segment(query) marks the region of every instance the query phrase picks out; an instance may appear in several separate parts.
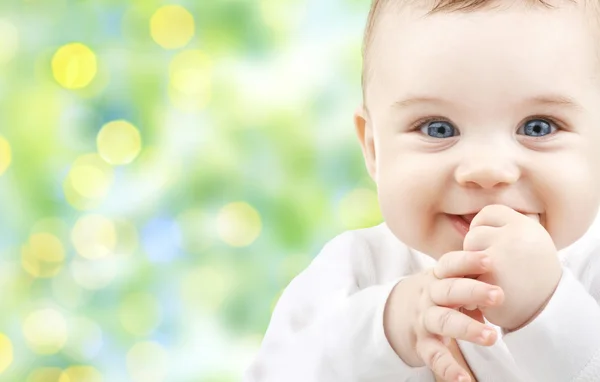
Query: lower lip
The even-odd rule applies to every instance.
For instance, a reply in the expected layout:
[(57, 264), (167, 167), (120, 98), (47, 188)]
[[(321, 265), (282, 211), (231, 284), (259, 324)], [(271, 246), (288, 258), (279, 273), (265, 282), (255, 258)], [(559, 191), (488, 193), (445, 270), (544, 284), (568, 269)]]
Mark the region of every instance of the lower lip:
[(470, 227), (470, 223), (469, 225), (464, 219), (459, 216), (455, 215), (447, 215), (450, 220), (451, 223), (457, 230), (462, 236), (466, 236), (469, 231)]

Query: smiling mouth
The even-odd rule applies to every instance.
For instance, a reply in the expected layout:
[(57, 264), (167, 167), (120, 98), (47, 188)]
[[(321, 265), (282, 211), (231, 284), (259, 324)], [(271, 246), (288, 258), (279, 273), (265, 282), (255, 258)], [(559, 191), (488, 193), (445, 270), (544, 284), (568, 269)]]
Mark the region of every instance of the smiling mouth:
[(467, 214), (465, 215), (457, 215), (462, 219), (466, 222), (466, 223), (470, 225), (472, 221), (475, 217), (478, 214)]

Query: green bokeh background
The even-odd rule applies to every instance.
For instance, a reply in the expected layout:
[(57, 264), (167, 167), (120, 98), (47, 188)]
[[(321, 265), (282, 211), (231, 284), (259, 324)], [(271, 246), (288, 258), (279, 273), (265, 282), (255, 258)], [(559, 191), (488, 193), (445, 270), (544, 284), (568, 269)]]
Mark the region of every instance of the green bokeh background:
[[(10, 361), (0, 374), (0, 381), (53, 382), (97, 382), (89, 376), (67, 378), (60, 372), (75, 365), (94, 367), (105, 381), (237, 382), (257, 350), (278, 296), (291, 279), (306, 267), (326, 241), (344, 230), (373, 225), (381, 221), (373, 183), (366, 174), (352, 123), (352, 113), (360, 102), (360, 49), (369, 0), (195, 0), (166, 2), (154, 0), (1, 0), (0, 21), (13, 26), (19, 34), (16, 52), (7, 62), (0, 62), (0, 135), (10, 144), (11, 164), (0, 177), (0, 332), (11, 344), (0, 348), (0, 360)], [(82, 208), (68, 201), (64, 186), (76, 158), (98, 151), (97, 136), (103, 125), (114, 120), (127, 120), (141, 132), (142, 151), (130, 165), (110, 166), (114, 177), (106, 194), (95, 205)], [(169, 67), (175, 56), (189, 49), (201, 50), (211, 61), (209, 101), (197, 110), (181, 109), (169, 95)], [(98, 74), (85, 89), (65, 90), (55, 79), (50, 62), (59, 48), (74, 41), (87, 45), (97, 56)], [(195, 36), (182, 48), (164, 49), (151, 38), (150, 19), (161, 6), (178, 3), (194, 16)], [(75, 224), (89, 215), (100, 216), (114, 224), (117, 239), (108, 256), (101, 259), (84, 258), (73, 241)], [(49, 232), (61, 241), (66, 256), (55, 274), (38, 278), (23, 268), (23, 254), (32, 235)], [(33, 334), (27, 325), (37, 313), (51, 311), (66, 323), (66, 342), (46, 355), (31, 343), (61, 332), (50, 319)], [(243, 201), (259, 214), (259, 223), (242, 214), (224, 219), (224, 207)], [(228, 228), (239, 236), (260, 229), (259, 235), (247, 245), (235, 246), (221, 233)]]

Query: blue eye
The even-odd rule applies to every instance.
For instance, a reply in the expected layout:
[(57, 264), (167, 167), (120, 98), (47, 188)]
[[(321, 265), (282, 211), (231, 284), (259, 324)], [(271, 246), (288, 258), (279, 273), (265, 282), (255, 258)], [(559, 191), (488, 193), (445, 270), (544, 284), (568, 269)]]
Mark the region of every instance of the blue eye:
[(422, 133), (434, 138), (449, 138), (458, 135), (456, 130), (450, 123), (443, 121), (433, 121), (424, 124), (420, 129)]
[(551, 123), (547, 121), (539, 119), (535, 119), (529, 121), (518, 130), (517, 133), (518, 134), (534, 137), (541, 137), (546, 135), (551, 134), (556, 130), (556, 127)]

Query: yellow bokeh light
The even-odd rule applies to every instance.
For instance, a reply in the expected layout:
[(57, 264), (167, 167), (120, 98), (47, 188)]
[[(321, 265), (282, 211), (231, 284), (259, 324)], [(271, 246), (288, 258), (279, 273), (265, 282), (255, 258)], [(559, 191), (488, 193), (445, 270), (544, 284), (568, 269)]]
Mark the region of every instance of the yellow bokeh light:
[(98, 199), (106, 194), (106, 185), (109, 183), (106, 174), (96, 167), (90, 166), (79, 166), (74, 168), (70, 173), (73, 187), (81, 196), (92, 199)]
[(162, 318), (162, 312), (161, 307), (156, 299), (153, 295), (146, 293), (136, 293), (127, 296), (123, 299), (119, 311), (119, 319), (125, 330), (137, 336), (145, 336), (152, 333), (159, 324)]
[(124, 120), (110, 122), (103, 126), (98, 135), (97, 140), (97, 144), (98, 152), (105, 161), (113, 165), (123, 165), (131, 163), (140, 153), (142, 146), (140, 134), (136, 127)]
[(100, 202), (106, 197), (114, 180), (114, 169), (108, 164), (97, 154), (87, 154), (77, 158), (74, 162), (64, 183), (63, 187), (66, 199), (72, 206), (80, 210), (86, 210), (97, 207)]
[(168, 49), (176, 49), (181, 48), (187, 45), (193, 37), (195, 32), (195, 26), (194, 19), (190, 12), (182, 6), (176, 5), (167, 5), (158, 9), (152, 16), (150, 22), (150, 31), (152, 39), (163, 48)]
[(65, 250), (61, 241), (54, 235), (47, 233), (37, 233), (30, 236), (28, 243), (23, 246), (21, 250), (21, 262), (23, 267), (27, 273), (34, 277), (41, 278), (50, 278), (55, 276), (62, 268), (65, 258)]
[(126, 358), (128, 374), (134, 382), (164, 382), (166, 377), (168, 364), (168, 355), (164, 348), (156, 342), (149, 341), (135, 344), (129, 351)]
[(59, 379), (62, 373), (62, 369), (53, 367), (43, 367), (45, 368), (40, 368), (33, 371), (28, 375), (26, 382), (59, 382)]
[(201, 110), (205, 108), (210, 100), (211, 96), (212, 64), (210, 59), (205, 53), (200, 50), (188, 50), (178, 54), (171, 63), (170, 68), (170, 84), (169, 93), (171, 101), (179, 108), (188, 111)]
[(173, 87), (182, 93), (188, 95), (194, 94), (209, 86), (210, 82), (212, 67), (211, 61), (208, 56), (202, 50), (186, 50), (174, 57), (170, 65), (169, 72), (171, 84)]
[(16, 55), (18, 49), (19, 41), (19, 34), (17, 28), (7, 19), (0, 19), (0, 65), (5, 64), (12, 60)]
[(352, 191), (343, 198), (339, 205), (339, 218), (345, 229), (356, 229), (372, 226), (382, 222), (382, 218), (379, 206), (378, 197), (376, 192), (372, 190), (364, 188), (360, 188)]
[(236, 202), (227, 205), (220, 211), (217, 220), (217, 230), (220, 237), (225, 243), (235, 247), (244, 247), (253, 243), (260, 234), (262, 227), (261, 219), (259, 213), (251, 206), (244, 202)]
[(52, 70), (55, 80), (62, 86), (67, 89), (80, 89), (89, 85), (97, 74), (97, 61), (96, 56), (92, 50), (84, 44), (78, 43), (70, 43), (59, 48), (52, 58)]
[(117, 237), (115, 226), (111, 220), (99, 215), (86, 215), (77, 220), (71, 234), (71, 240), (76, 250), (82, 257), (90, 259), (97, 259), (106, 257), (112, 254), (115, 248)]
[(55, 354), (63, 348), (67, 340), (67, 325), (64, 317), (58, 311), (51, 309), (41, 309), (30, 314), (25, 320), (23, 324), (23, 332), (28, 345), (34, 353), (45, 355)]
[(12, 153), (10, 145), (8, 141), (4, 137), (0, 135), (0, 176), (7, 170), (11, 163), (12, 159)]
[(13, 348), (12, 343), (8, 337), (0, 332), (0, 375), (12, 364), (13, 360)]
[(58, 382), (103, 382), (103, 378), (101, 373), (95, 368), (91, 366), (77, 365), (79, 366), (72, 366), (63, 371), (60, 376)]

